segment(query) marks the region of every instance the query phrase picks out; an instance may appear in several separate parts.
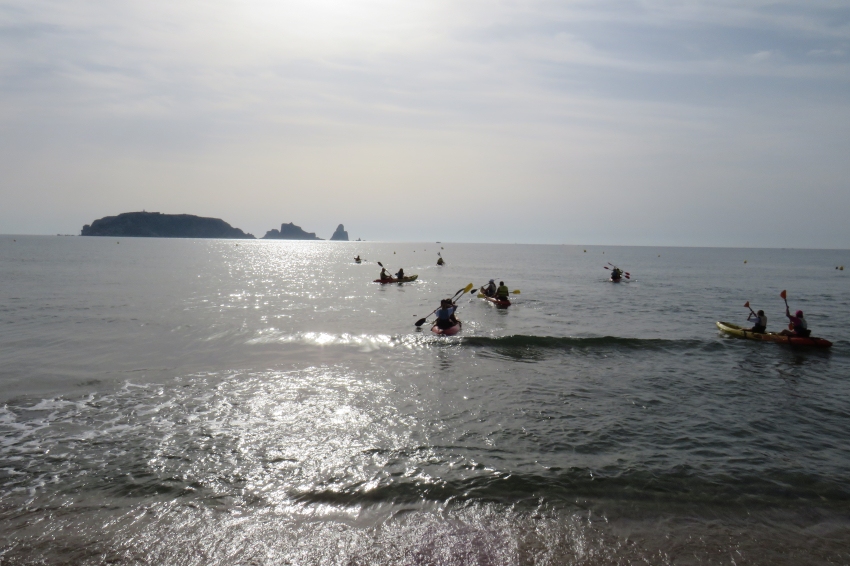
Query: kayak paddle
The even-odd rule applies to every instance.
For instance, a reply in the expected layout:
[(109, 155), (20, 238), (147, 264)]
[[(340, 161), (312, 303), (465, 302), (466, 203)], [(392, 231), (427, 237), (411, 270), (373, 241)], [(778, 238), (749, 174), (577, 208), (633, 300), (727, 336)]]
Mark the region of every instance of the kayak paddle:
[[(786, 312), (790, 311), (787, 301), (787, 295), (786, 290), (782, 290), (780, 294), (781, 298), (785, 301), (786, 307)], [(790, 330), (794, 330), (794, 324), (793, 322), (789, 322), (788, 329)]]
[[(473, 288), (473, 283), (470, 283), (464, 288), (456, 292), (452, 298), (453, 302), (457, 296), (464, 294)], [(420, 327), (426, 322), (427, 318), (436, 312), (439, 308), (433, 311), (427, 315), (423, 318), (415, 322), (415, 326)]]
[(744, 307), (749, 309), (752, 314), (755, 315), (755, 313), (750, 306), (750, 304), (748, 300), (744, 305)]

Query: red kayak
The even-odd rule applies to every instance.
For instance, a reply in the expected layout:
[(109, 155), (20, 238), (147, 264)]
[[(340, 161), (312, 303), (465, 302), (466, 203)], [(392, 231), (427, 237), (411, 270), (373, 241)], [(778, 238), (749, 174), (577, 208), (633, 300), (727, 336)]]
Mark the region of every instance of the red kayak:
[(436, 324), (431, 327), (431, 330), (434, 334), (450, 336), (458, 333), (461, 329), (462, 323), (458, 321), (458, 323), (448, 328), (444, 329), (439, 328)]
[(394, 278), (388, 279), (382, 279), (374, 280), (374, 282), (383, 284), (396, 283), (402, 283), (414, 281), (418, 278), (418, 275), (405, 276), (405, 277), (401, 279)]
[(508, 307), (512, 304), (509, 300), (505, 299), (504, 300), (492, 297), (485, 296), (483, 299), (494, 304), (498, 307)]

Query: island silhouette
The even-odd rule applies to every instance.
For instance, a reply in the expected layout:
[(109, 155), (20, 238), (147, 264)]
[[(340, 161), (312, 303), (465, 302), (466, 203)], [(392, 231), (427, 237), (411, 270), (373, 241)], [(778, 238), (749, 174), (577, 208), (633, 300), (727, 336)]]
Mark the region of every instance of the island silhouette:
[[(83, 226), (80, 235), (85, 236), (135, 237), (185, 238), (256, 239), (255, 236), (232, 226), (222, 219), (203, 217), (187, 214), (166, 214), (158, 212), (141, 211), (121, 213), (115, 216), (106, 216)], [(282, 224), (280, 229), (269, 230), (261, 239), (308, 240), (323, 240), (314, 233), (306, 231), (292, 222)], [(349, 236), (341, 223), (329, 240), (336, 241), (349, 241)]]

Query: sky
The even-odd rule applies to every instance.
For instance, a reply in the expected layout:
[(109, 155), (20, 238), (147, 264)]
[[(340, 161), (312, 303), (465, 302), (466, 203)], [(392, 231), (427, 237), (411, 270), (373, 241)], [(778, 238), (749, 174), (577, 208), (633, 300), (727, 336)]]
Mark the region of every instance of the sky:
[(74, 234), (98, 217), (139, 210), (218, 217), (257, 236), (290, 221), (327, 239), (341, 222), (352, 237), (368, 240), (707, 246), (850, 248), (850, 4), (845, 0), (563, 0), (491, 1), (469, 0), (0, 0), (0, 234)]

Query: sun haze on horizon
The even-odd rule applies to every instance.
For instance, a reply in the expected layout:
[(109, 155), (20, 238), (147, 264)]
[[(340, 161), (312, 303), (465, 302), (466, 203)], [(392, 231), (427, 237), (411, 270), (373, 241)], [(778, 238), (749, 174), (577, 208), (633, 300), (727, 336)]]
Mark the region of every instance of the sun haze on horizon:
[(74, 233), (98, 217), (143, 209), (217, 217), (256, 236), (289, 221), (326, 237), (342, 222), (354, 237), (379, 240), (850, 248), (850, 163), (850, 6), (828, 0), (685, 1), (655, 0), (400, 3), (383, 0), (210, 0), (92, 3), (79, 0), (11, 0), (0, 5), (0, 102), (0, 184), (4, 205), (0, 210), (0, 233)]

